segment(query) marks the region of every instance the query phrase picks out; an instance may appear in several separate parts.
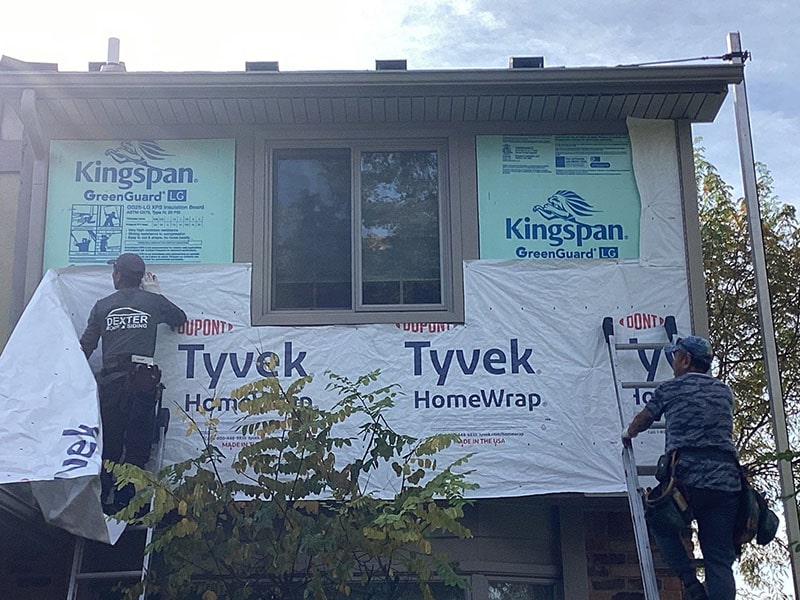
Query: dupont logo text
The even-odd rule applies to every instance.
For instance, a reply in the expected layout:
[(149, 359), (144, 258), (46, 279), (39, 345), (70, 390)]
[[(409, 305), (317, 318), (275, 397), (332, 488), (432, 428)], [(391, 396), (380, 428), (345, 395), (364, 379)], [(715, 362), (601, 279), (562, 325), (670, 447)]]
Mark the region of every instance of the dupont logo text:
[(619, 325), (628, 329), (635, 330), (643, 330), (661, 327), (664, 325), (664, 318), (656, 314), (639, 312), (635, 312), (622, 317), (618, 321)]
[(447, 331), (456, 327), (456, 325), (448, 323), (424, 322), (411, 322), (407, 323), (396, 323), (395, 325), (397, 328), (407, 332), (418, 333), (435, 333)]
[(234, 324), (221, 319), (201, 318), (194, 319), (189, 319), (177, 329), (178, 333), (190, 336), (205, 336), (205, 337), (217, 335), (234, 330)]

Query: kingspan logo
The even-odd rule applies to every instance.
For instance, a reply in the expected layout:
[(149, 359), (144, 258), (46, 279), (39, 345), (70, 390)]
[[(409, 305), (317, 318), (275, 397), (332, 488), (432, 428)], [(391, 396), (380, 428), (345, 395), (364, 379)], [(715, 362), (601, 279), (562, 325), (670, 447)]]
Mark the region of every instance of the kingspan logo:
[(529, 217), (505, 218), (505, 235), (508, 240), (546, 240), (552, 248), (560, 246), (566, 241), (574, 241), (577, 247), (583, 247), (585, 242), (622, 240), (626, 239), (622, 224), (585, 223), (584, 220), (601, 211), (596, 209), (587, 201), (572, 190), (558, 190), (548, 198), (544, 204), (532, 206), (532, 211), (551, 223), (536, 223)]
[(195, 181), (193, 169), (189, 167), (159, 167), (155, 163), (173, 155), (165, 151), (156, 141), (148, 140), (122, 141), (119, 146), (107, 149), (104, 154), (119, 165), (137, 165), (128, 166), (104, 165), (100, 159), (86, 162), (76, 161), (75, 182), (102, 183), (116, 184), (119, 189), (129, 189), (135, 184), (144, 184), (148, 191), (156, 184), (189, 184)]

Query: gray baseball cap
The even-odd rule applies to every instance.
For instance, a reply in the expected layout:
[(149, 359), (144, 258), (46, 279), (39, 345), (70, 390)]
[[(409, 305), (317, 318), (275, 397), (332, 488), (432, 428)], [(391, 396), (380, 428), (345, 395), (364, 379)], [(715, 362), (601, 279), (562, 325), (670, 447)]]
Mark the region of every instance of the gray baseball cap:
[(698, 360), (711, 363), (713, 357), (713, 353), (711, 345), (707, 339), (697, 336), (688, 336), (684, 338), (678, 338), (674, 344), (667, 344), (663, 349), (667, 352), (674, 352), (677, 350), (682, 350)]

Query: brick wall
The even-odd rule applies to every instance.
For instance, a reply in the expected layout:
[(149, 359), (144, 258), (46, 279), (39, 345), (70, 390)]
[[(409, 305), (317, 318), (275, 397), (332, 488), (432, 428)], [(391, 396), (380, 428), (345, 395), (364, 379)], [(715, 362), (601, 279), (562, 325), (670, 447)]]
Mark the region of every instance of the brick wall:
[[(597, 511), (585, 513), (587, 555), (589, 586), (589, 600), (645, 600), (631, 518), (628, 512), (615, 512)], [(680, 582), (663, 562), (660, 557), (655, 543), (651, 541), (660, 595), (660, 600), (682, 600), (682, 587)]]

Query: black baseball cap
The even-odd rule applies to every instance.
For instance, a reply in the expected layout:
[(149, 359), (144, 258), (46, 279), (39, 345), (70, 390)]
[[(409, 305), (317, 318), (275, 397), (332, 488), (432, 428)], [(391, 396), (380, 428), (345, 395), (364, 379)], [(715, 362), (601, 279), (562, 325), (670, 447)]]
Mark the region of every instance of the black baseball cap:
[(114, 265), (114, 269), (121, 272), (138, 273), (144, 273), (146, 269), (144, 261), (139, 255), (132, 253), (124, 253), (115, 259), (109, 262)]

